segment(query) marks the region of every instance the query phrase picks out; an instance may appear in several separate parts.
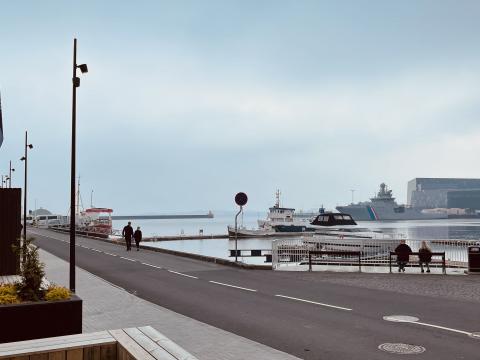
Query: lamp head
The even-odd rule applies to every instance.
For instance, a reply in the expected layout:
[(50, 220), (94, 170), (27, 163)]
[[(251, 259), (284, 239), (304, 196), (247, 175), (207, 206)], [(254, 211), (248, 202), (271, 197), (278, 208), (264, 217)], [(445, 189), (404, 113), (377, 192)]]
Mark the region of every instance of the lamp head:
[(28, 145), (29, 149), (32, 149), (34, 147), (32, 146), (34, 145), (30, 144)]
[(88, 69), (87, 64), (82, 64), (78, 65), (78, 67), (82, 73), (87, 73), (88, 71)]
[(27, 159), (23, 156), (20, 160), (20, 161), (24, 161)]
[(16, 170), (13, 168), (10, 170), (13, 172)]

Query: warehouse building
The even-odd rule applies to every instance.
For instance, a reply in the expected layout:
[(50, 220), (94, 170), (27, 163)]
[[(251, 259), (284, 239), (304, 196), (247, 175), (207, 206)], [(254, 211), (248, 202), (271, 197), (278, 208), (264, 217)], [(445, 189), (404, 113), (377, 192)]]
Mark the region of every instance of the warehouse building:
[(480, 179), (444, 178), (416, 178), (408, 182), (407, 191), (407, 204), (410, 206), (423, 209), (430, 208), (459, 208), (480, 210)]

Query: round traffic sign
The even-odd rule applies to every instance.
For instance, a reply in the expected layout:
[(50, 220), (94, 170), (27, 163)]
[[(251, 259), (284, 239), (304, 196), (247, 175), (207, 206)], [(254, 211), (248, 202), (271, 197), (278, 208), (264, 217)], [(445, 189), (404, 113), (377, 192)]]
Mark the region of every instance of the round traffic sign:
[(241, 192), (240, 192), (235, 195), (235, 200), (236, 204), (240, 206), (244, 206), (247, 203), (248, 199), (247, 195), (245, 193)]

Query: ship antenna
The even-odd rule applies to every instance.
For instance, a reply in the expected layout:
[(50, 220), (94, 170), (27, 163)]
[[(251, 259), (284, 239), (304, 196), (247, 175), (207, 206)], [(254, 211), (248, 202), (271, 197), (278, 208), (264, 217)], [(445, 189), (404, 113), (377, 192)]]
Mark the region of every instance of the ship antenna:
[(279, 208), (280, 206), (280, 194), (281, 194), (279, 189), (277, 189), (276, 194), (276, 200), (275, 207)]

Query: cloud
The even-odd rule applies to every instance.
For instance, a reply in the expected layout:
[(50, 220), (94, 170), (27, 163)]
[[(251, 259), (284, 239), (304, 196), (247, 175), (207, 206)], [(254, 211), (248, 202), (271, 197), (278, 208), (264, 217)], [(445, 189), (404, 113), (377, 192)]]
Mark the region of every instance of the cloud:
[[(480, 75), (469, 69), (453, 72), (448, 68), (428, 68), (407, 70), (372, 80), (352, 82), (343, 81), (335, 85), (293, 90), (280, 86), (272, 86), (265, 82), (252, 83), (238, 78), (220, 79), (213, 76), (208, 82), (205, 76), (196, 76), (190, 73), (170, 74), (162, 82), (160, 74), (135, 74), (135, 78), (121, 77), (124, 90), (113, 96), (105, 94), (95, 111), (105, 111), (104, 122), (109, 123), (130, 123), (133, 118), (137, 126), (169, 134), (168, 138), (173, 140), (177, 135), (196, 146), (226, 147), (253, 146), (270, 141), (290, 143), (294, 139), (299, 142), (315, 141), (319, 137), (325, 139), (339, 137), (362, 136), (382, 142), (403, 137), (407, 142), (410, 135), (424, 132), (427, 137), (439, 132), (450, 130), (453, 122), (477, 127), (470, 114), (464, 118), (461, 110), (475, 105), (480, 89)], [(102, 79), (104, 83), (110, 84), (120, 80)]]

